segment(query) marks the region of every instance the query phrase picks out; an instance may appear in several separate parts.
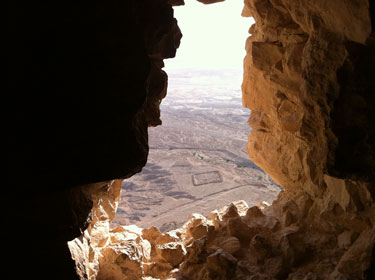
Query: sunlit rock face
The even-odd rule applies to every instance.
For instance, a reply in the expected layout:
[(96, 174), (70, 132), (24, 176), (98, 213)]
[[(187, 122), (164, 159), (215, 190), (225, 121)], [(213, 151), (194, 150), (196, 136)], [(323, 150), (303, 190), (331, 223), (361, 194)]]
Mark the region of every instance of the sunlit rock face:
[[(373, 97), (367, 93), (374, 85), (372, 79), (366, 79), (367, 75), (374, 71), (372, 63), (366, 63), (373, 59), (373, 48), (367, 44), (371, 31), (371, 26), (368, 0), (357, 3), (349, 1), (317, 1), (303, 4), (299, 1), (245, 1), (244, 16), (253, 16), (256, 22), (250, 29), (251, 36), (246, 43), (247, 54), (244, 66), (243, 105), (253, 110), (248, 124), (254, 129), (249, 138), (248, 150), (252, 159), (285, 188), (298, 188), (314, 185), (319, 187), (309, 190), (312, 195), (320, 192), (319, 188), (324, 185), (323, 178), (324, 173), (334, 174), (339, 177), (346, 177), (350, 174), (339, 175), (338, 169), (345, 170), (352, 175), (362, 175), (361, 179), (368, 181), (375, 175), (369, 166), (374, 164), (373, 132), (364, 131), (364, 127), (370, 127), (373, 119)], [(367, 170), (367, 175), (360, 171), (354, 165), (360, 165)], [(363, 72), (360, 80), (355, 75), (361, 68)], [(354, 159), (357, 164), (349, 165)], [(359, 135), (350, 137), (350, 133)], [(359, 157), (366, 161), (361, 163)]]
[[(353, 279), (374, 279), (375, 212), (374, 159), (374, 41), (371, 17), (374, 13), (368, 1), (346, 1), (246, 0), (242, 16), (253, 16), (257, 23), (250, 28), (251, 37), (246, 42), (247, 55), (244, 61), (243, 105), (252, 111), (249, 121), (252, 130), (247, 148), (251, 158), (286, 189), (270, 207), (264, 204), (249, 208), (243, 201), (238, 201), (205, 217), (195, 213), (179, 230), (162, 234), (154, 228), (142, 229), (132, 226), (110, 228), (120, 196), (121, 178), (127, 178), (141, 169), (147, 158), (147, 127), (160, 124), (159, 105), (167, 90), (167, 75), (162, 71), (163, 59), (175, 55), (181, 35), (171, 6), (184, 4), (179, 0), (113, 1), (103, 3), (88, 2), (55, 4), (34, 1), (10, 6), (10, 41), (9, 90), (12, 125), (8, 133), (10, 157), (9, 161), (11, 199), (17, 201), (9, 208), (11, 244), (9, 260), (19, 263), (22, 255), (22, 268), (12, 271), (14, 279), (169, 279)], [(206, 4), (220, 1), (200, 1)]]
[[(297, 263), (284, 264), (284, 277), (291, 279), (302, 279), (306, 277), (317, 277), (337, 279), (365, 279), (369, 274), (370, 260), (374, 245), (374, 181), (374, 149), (374, 81), (366, 76), (375, 73), (374, 62), (374, 39), (370, 15), (375, 12), (368, 1), (353, 2), (349, 1), (316, 1), (305, 3), (298, 1), (251, 1), (246, 1), (242, 16), (253, 16), (256, 22), (250, 29), (251, 36), (246, 43), (247, 55), (244, 62), (243, 105), (252, 110), (248, 123), (253, 129), (249, 137), (248, 148), (250, 158), (286, 189), (270, 209), (278, 211), (277, 217), (289, 222), (283, 225), (285, 229), (294, 224), (299, 228), (291, 235), (298, 238), (288, 245), (288, 250), (301, 246)], [(274, 262), (273, 257), (262, 257), (262, 263)]]

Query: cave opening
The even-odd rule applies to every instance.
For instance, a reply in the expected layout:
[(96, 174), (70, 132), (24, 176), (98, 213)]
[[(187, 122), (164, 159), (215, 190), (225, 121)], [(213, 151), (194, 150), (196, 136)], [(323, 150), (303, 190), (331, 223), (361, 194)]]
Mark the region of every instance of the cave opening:
[[(57, 3), (41, 1), (24, 1), (10, 6), (9, 90), (12, 125), (7, 133), (10, 155), (10, 184), (4, 187), (12, 192), (4, 197), (8, 200), (14, 199), (6, 213), (6, 225), (10, 230), (9, 267), (19, 263), (23, 268), (9, 272), (16, 278), (67, 279), (90, 279), (234, 279), (373, 279), (375, 233), (374, 156), (374, 89), (375, 57), (372, 2), (367, 0), (310, 1), (306, 5), (301, 1), (279, 0), (245, 0), (244, 16), (254, 16), (256, 23), (249, 31), (252, 35), (246, 42), (246, 52), (242, 89), (244, 106), (251, 109), (250, 123), (252, 128), (247, 147), (250, 158), (285, 188), (270, 207), (238, 207), (233, 205), (208, 217), (192, 216), (186, 225), (172, 232), (162, 233), (153, 227), (142, 229), (134, 226), (109, 228), (115, 215), (123, 178), (130, 178), (145, 165), (148, 151), (147, 126), (158, 124), (159, 102), (165, 96), (166, 74), (162, 71), (163, 59), (174, 57), (180, 37), (179, 29), (173, 16), (173, 6), (185, 4), (183, 0), (115, 0), (89, 3)], [(191, 174), (190, 184), (203, 192), (210, 183), (225, 179), (219, 169)], [(18, 262), (21, 252), (27, 252), (27, 261)], [(225, 0), (197, 0), (204, 3), (222, 2)], [(184, 168), (186, 164), (177, 162), (176, 168)], [(203, 162), (202, 154), (192, 159)], [(143, 202), (139, 195), (134, 202)]]
[(168, 93), (161, 103), (161, 126), (148, 128), (150, 149), (146, 166), (137, 174), (123, 182), (122, 197), (112, 226), (134, 224), (145, 229), (155, 225), (162, 233), (180, 227), (192, 213), (199, 213), (208, 216), (211, 211), (228, 205), (232, 202), (242, 200), (250, 206), (263, 203), (271, 204), (281, 189), (267, 174), (250, 160), (246, 151), (247, 139), (251, 129), (248, 124), (249, 110), (242, 106), (241, 87), (243, 72), (243, 60), (246, 54), (245, 45), (249, 27), (254, 23), (253, 18), (240, 17), (243, 6), (242, 1), (233, 0), (207, 5), (192, 0), (181, 7), (174, 7), (174, 15), (183, 33), (181, 43), (175, 58), (165, 60), (165, 70), (168, 75)]

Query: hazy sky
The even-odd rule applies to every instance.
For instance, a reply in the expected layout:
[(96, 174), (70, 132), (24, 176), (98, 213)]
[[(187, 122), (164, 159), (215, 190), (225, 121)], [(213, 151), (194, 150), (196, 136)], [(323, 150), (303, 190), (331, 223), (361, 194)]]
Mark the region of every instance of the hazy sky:
[(248, 31), (253, 22), (251, 18), (245, 18), (241, 17), (243, 5), (243, 0), (228, 0), (214, 4), (208, 5), (204, 5), (194, 0), (185, 0), (185, 6), (174, 7), (175, 15), (183, 35), (180, 46), (177, 52), (176, 58), (164, 60), (166, 65), (166, 70), (171, 69), (183, 69), (188, 68), (211, 69), (242, 68), (243, 59), (245, 55), (245, 40), (249, 36)]

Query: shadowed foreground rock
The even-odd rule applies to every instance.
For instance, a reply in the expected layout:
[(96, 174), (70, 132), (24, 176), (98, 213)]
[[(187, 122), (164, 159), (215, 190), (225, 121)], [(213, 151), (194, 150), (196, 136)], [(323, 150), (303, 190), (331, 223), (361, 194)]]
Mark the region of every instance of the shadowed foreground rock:
[[(167, 76), (163, 70), (163, 58), (174, 57), (181, 38), (181, 34), (168, 1), (131, 0), (46, 2), (47, 1), (11, 1), (8, 6), (8, 65), (7, 120), (9, 124), (6, 131), (8, 158), (8, 182), (6, 189), (17, 201), (7, 208), (10, 229), (21, 226), (25, 231), (16, 231), (11, 236), (8, 261), (18, 260), (20, 252), (27, 251), (28, 256), (22, 270), (12, 271), (11, 279), (77, 279), (75, 268), (66, 244), (83, 233), (94, 219), (90, 214), (97, 201), (112, 203), (110, 199), (100, 198), (104, 189), (113, 188), (112, 179), (127, 178), (140, 171), (147, 161), (148, 143), (147, 127), (161, 124), (159, 107), (161, 99), (166, 95)], [(29, 241), (22, 242), (26, 234)], [(90, 254), (83, 250), (82, 255)]]

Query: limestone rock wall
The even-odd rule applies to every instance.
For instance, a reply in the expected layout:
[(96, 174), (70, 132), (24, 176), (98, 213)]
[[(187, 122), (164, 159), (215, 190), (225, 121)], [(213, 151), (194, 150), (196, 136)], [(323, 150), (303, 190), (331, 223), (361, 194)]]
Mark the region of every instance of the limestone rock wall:
[[(329, 250), (335, 251), (337, 260), (332, 262), (333, 266), (320, 270), (320, 264), (316, 264), (303, 272), (303, 264), (298, 264), (297, 275), (289, 274), (288, 279), (300, 279), (307, 277), (342, 279), (365, 279), (374, 245), (373, 235), (375, 218), (374, 213), (374, 142), (374, 81), (365, 77), (374, 73), (374, 32), (371, 22), (374, 11), (369, 1), (286, 1), (282, 0), (268, 1), (246, 0), (242, 16), (253, 16), (256, 22), (250, 29), (251, 35), (246, 44), (247, 55), (244, 62), (243, 104), (251, 110), (249, 124), (252, 128), (247, 148), (251, 159), (287, 189), (271, 207), (274, 211), (281, 206), (283, 210), (275, 216), (297, 218), (293, 208), (297, 206), (300, 210), (297, 224), (301, 228), (295, 233), (304, 237), (298, 240), (308, 252), (301, 253), (312, 258), (301, 262), (313, 262), (314, 254), (318, 254), (322, 261)], [(343, 238), (354, 230), (357, 242), (343, 246)], [(356, 263), (353, 251), (361, 251), (367, 260), (360, 257)], [(365, 202), (357, 198), (366, 196)], [(322, 241), (330, 236), (334, 239)]]
[(85, 185), (80, 187), (86, 198), (90, 200), (92, 206), (90, 210), (87, 229), (83, 228), (82, 235), (69, 242), (69, 248), (76, 265), (77, 272), (81, 279), (95, 279), (95, 273), (98, 269), (98, 260), (99, 256), (98, 251), (108, 243), (110, 222), (115, 216), (122, 186), (122, 180), (114, 180), (111, 181)]
[[(353, 88), (365, 95), (374, 86), (370, 78), (359, 86), (351, 87), (354, 96), (364, 103), (368, 102), (368, 107), (363, 109), (358, 105), (350, 110), (358, 110), (357, 123), (350, 125), (351, 131), (340, 132), (334, 123), (339, 117), (342, 122), (350, 112), (334, 106), (343, 101), (346, 88), (350, 83), (359, 83), (354, 75), (340, 73), (353, 70), (345, 70), (345, 65), (349, 63), (354, 67), (359, 67), (350, 62), (355, 57), (361, 56), (369, 63), (373, 58), (373, 49), (370, 45), (364, 46), (370, 37), (371, 27), (369, 5), (369, 1), (302, 1), (245, 1), (244, 16), (253, 16), (256, 22), (250, 29), (251, 36), (246, 43), (247, 55), (244, 62), (243, 105), (252, 110), (249, 123), (253, 130), (249, 138), (248, 151), (252, 159), (285, 188), (304, 188), (312, 194), (320, 192), (315, 186), (324, 186), (323, 173), (331, 173), (344, 159), (344, 152), (337, 151), (337, 146), (345, 145), (345, 134), (357, 134), (355, 127), (361, 121), (363, 126), (370, 126), (374, 118), (372, 111), (373, 99), (369, 94), (363, 98)], [(360, 153), (364, 160), (373, 164), (373, 131), (366, 137), (364, 133), (358, 136), (369, 140), (357, 141), (351, 149), (357, 152), (345, 151), (348, 162), (354, 157), (348, 154)], [(363, 75), (374, 71), (372, 64), (368, 63)], [(375, 178), (367, 168), (368, 172), (366, 180)], [(338, 75), (346, 75), (346, 81), (340, 80)], [(359, 46), (355, 51), (349, 44)], [(366, 54), (361, 49), (360, 45), (370, 54)], [(360, 123), (357, 130), (362, 128)]]

